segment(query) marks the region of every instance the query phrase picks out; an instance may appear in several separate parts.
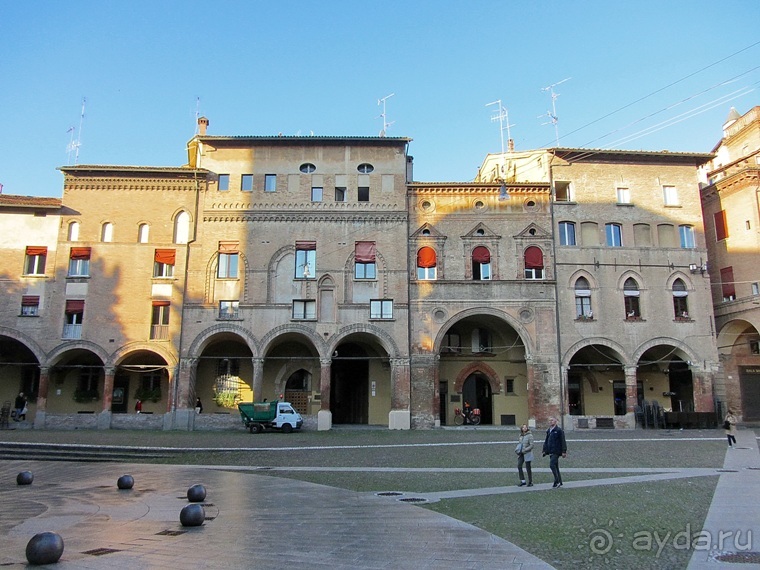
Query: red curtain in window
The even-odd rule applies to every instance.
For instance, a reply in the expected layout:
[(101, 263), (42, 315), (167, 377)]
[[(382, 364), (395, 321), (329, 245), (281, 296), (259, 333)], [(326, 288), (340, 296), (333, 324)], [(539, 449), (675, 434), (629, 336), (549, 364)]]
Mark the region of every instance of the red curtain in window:
[(722, 292), (723, 297), (735, 296), (735, 287), (733, 271), (732, 267), (721, 268), (720, 272)]
[(83, 312), (84, 306), (84, 300), (66, 300), (65, 311), (66, 314), (74, 314)]
[(376, 243), (367, 241), (355, 242), (355, 261), (359, 263), (374, 263), (376, 256)]
[(91, 257), (91, 247), (72, 247), (70, 250), (70, 259), (75, 260), (89, 260)]
[(27, 246), (26, 251), (26, 255), (31, 256), (43, 255), (47, 255), (47, 247), (41, 246)]
[(296, 241), (295, 245), (297, 250), (306, 251), (316, 250), (316, 241)]
[(156, 249), (154, 259), (155, 262), (170, 265), (174, 265), (176, 258), (176, 250), (172, 249)]
[(239, 252), (239, 241), (220, 241), (219, 244), (219, 250), (218, 248), (219, 253), (232, 254)]
[(525, 269), (541, 269), (544, 267), (543, 254), (541, 249), (535, 246), (531, 246), (526, 249), (524, 254), (525, 262)]
[(153, 301), (152, 302), (152, 306), (155, 307), (164, 306), (168, 306), (170, 305), (170, 301), (166, 300), (155, 300)]
[(24, 306), (38, 306), (39, 304), (39, 296), (22, 296), (22, 300), (21, 305)]
[(437, 259), (435, 250), (429, 247), (423, 247), (418, 251), (417, 258), (417, 267), (424, 268), (429, 268), (436, 267)]
[(728, 238), (728, 232), (727, 228), (725, 210), (718, 211), (714, 215), (714, 219), (716, 235), (716, 241), (719, 241)]
[(486, 264), (490, 262), (490, 252), (487, 247), (482, 246), (478, 246), (473, 250), (472, 255), (472, 259), (474, 263)]

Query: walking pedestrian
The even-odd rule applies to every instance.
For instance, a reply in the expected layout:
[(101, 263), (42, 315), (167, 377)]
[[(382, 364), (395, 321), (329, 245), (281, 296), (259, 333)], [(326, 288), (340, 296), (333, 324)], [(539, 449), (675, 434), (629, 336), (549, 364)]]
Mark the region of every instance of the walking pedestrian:
[(137, 399), (135, 403), (135, 411), (137, 414), (141, 414), (142, 410), (142, 401), (139, 399)]
[[(519, 486), (533, 487), (531, 465), (533, 458), (534, 437), (527, 425), (523, 424), (520, 429), (520, 433), (519, 442), (515, 451), (518, 456), (518, 470), (520, 481)], [(524, 465), (527, 472), (527, 485), (522, 466)]]
[(26, 419), (26, 410), (27, 400), (23, 392), (20, 392), (16, 398), (14, 403), (15, 413), (14, 421), (21, 422), (21, 418)]
[(733, 410), (729, 409), (727, 414), (725, 417), (723, 426), (727, 437), (728, 443), (728, 448), (734, 448), (732, 444), (736, 444), (736, 426), (737, 420)]
[(567, 449), (564, 431), (557, 424), (557, 419), (550, 416), (549, 421), (550, 426), (547, 430), (542, 452), (543, 456), (549, 455), (550, 459), (550, 468), (554, 478), (553, 488), (557, 488), (562, 487), (562, 480), (559, 465), (559, 457), (567, 457)]

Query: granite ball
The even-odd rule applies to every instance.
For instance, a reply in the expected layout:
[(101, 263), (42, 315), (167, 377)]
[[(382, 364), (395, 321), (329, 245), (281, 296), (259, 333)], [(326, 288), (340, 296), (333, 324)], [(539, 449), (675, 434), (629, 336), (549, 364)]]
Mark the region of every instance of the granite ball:
[(32, 471), (23, 471), (18, 474), (16, 480), (18, 485), (31, 485), (33, 481), (34, 477)]
[(187, 527), (194, 526), (201, 526), (205, 519), (205, 511), (202, 505), (195, 503), (184, 506), (180, 513), (180, 521), (182, 525)]
[(130, 475), (124, 475), (118, 478), (117, 485), (118, 488), (124, 490), (128, 489), (132, 489), (134, 485), (134, 478)]
[(200, 484), (197, 484), (190, 487), (187, 491), (187, 498), (189, 502), (194, 503), (199, 503), (204, 501), (206, 497), (206, 490), (204, 486)]
[(52, 532), (43, 532), (32, 537), (26, 547), (26, 556), (29, 563), (33, 565), (43, 565), (56, 563), (62, 555), (64, 548), (64, 542), (60, 535)]

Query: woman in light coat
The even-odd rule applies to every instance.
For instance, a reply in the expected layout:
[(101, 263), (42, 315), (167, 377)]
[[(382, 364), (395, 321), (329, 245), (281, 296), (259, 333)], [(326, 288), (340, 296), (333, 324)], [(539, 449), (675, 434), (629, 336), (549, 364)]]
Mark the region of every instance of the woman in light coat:
[(533, 486), (532, 477), (531, 464), (533, 460), (533, 452), (534, 440), (533, 435), (527, 425), (523, 424), (520, 429), (520, 433), (519, 442), (515, 450), (518, 456), (518, 471), (520, 479), (519, 486), (526, 486), (526, 480), (523, 471), (524, 464), (528, 475), (527, 483), (527, 487)]
[(736, 445), (736, 426), (737, 420), (733, 410), (729, 409), (727, 414), (724, 420), (724, 427), (728, 442), (729, 448), (733, 448), (732, 443)]

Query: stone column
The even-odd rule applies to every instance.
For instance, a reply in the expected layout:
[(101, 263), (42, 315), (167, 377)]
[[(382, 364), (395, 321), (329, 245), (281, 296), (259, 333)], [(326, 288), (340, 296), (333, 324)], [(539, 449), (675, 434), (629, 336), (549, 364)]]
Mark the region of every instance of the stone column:
[(320, 391), (321, 397), (320, 404), (320, 409), (317, 415), (317, 429), (320, 431), (326, 431), (331, 429), (332, 425), (332, 414), (330, 408), (331, 374), (331, 358), (320, 358)]
[(45, 428), (46, 409), (50, 379), (50, 371), (49, 367), (42, 367), (41, 365), (38, 389), (38, 394), (36, 404), (35, 417), (33, 425), (34, 428)]
[(263, 382), (264, 360), (263, 358), (252, 358), (253, 376), (252, 380), (253, 402), (262, 400), (263, 390)]
[(198, 360), (197, 358), (181, 358), (179, 365), (179, 371), (176, 377), (175, 395), (173, 395), (172, 400), (174, 412), (174, 422), (164, 422), (164, 429), (169, 429), (169, 426), (173, 424), (174, 429), (191, 431), (193, 426), (195, 417), (194, 402), (190, 400), (195, 392), (195, 382)]
[(410, 373), (410, 410), (411, 414), (410, 423), (413, 423), (415, 428), (433, 428), (439, 410), (434, 409), (437, 388), (438, 374), (437, 374), (439, 355), (430, 353), (412, 354), (409, 365)]
[(174, 384), (176, 381), (176, 368), (167, 366), (166, 369), (167, 376), (166, 395), (166, 408), (165, 412), (169, 413), (172, 411), (174, 388)]
[(714, 411), (714, 401), (713, 386), (714, 378), (712, 373), (701, 369), (696, 369), (692, 366), (692, 378), (694, 405), (695, 412), (710, 412)]
[(98, 429), (110, 429), (111, 425), (111, 419), (112, 413), (111, 408), (113, 396), (113, 392), (115, 371), (115, 367), (105, 367), (104, 371), (103, 402), (102, 412), (98, 414), (97, 421), (97, 425)]
[[(410, 370), (410, 359), (390, 358), (391, 372), (391, 410), (389, 414), (389, 429), (410, 429), (411, 425), (410, 400), (411, 379)], [(437, 383), (435, 387), (437, 390)]]
[(638, 404), (637, 383), (637, 367), (633, 366), (625, 366), (624, 370), (626, 389), (626, 413), (635, 413), (635, 408)]

